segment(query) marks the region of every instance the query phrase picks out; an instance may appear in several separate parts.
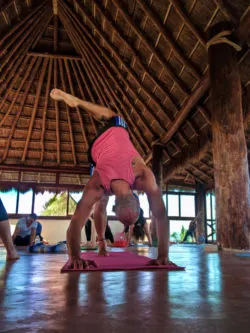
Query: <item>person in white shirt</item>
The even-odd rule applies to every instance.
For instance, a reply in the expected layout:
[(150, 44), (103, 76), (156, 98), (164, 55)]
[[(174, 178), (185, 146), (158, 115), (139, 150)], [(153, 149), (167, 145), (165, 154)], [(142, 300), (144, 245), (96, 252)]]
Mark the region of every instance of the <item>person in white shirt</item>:
[(36, 214), (33, 213), (28, 216), (20, 219), (18, 221), (14, 232), (12, 238), (15, 245), (20, 246), (33, 245), (35, 241), (37, 225), (36, 218), (37, 218)]

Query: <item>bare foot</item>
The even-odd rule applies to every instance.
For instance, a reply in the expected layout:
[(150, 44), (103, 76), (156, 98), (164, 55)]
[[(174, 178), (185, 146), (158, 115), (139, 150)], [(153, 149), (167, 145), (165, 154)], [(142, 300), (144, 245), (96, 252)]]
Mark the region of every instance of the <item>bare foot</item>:
[(6, 258), (8, 260), (16, 260), (20, 258), (20, 257), (16, 251), (17, 250), (13, 250), (13, 251), (8, 252)]
[(54, 100), (63, 101), (68, 105), (71, 107), (77, 107), (78, 105), (78, 99), (75, 97), (71, 95), (66, 93), (63, 91), (59, 89), (53, 89), (50, 93), (50, 95)]
[(109, 252), (107, 250), (106, 245), (106, 241), (99, 241), (99, 247), (98, 256), (109, 256)]

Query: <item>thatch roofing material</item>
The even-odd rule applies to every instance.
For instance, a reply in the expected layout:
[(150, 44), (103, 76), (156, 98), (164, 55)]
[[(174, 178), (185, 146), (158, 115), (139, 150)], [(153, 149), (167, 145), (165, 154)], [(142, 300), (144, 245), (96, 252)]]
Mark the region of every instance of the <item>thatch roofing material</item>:
[[(84, 1), (74, 0), (29, 1), (13, 0), (4, 5), (0, 2), (0, 167), (5, 166), (31, 166), (31, 172), (34, 167), (53, 167), (59, 171), (63, 168), (86, 168), (88, 147), (96, 132), (96, 121), (82, 110), (69, 108), (63, 103), (53, 101), (49, 96), (49, 91), (55, 86), (87, 100), (111, 107), (125, 118), (129, 125), (132, 140), (141, 155), (150, 163), (151, 157), (151, 144), (157, 141), (163, 143), (165, 148), (164, 155), (166, 179), (175, 179), (187, 181), (210, 183), (213, 172), (211, 158), (207, 154), (205, 160), (201, 160), (199, 153), (192, 163), (185, 157), (185, 151), (194, 145), (203, 134), (210, 131), (209, 84), (207, 54), (207, 32), (211, 26), (219, 22), (230, 21), (237, 28), (237, 35), (243, 46), (239, 59), (243, 87), (247, 87), (249, 83), (250, 56), (249, 51), (249, 0), (232, 1), (206, 0), (147, 0), (121, 0)], [(184, 170), (180, 173), (173, 172), (172, 164), (175, 170)]]

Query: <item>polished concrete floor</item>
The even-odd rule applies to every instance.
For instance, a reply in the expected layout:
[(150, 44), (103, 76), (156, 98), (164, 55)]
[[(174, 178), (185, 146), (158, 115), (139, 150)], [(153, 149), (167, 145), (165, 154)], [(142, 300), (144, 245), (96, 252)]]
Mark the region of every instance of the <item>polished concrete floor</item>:
[[(250, 333), (250, 258), (238, 257), (230, 254), (204, 253), (201, 247), (193, 245), (172, 245), (171, 250), (171, 259), (180, 265), (186, 266), (186, 271), (174, 271), (170, 272), (160, 271), (96, 272), (84, 274), (74, 273), (60, 274), (60, 270), (66, 259), (66, 255), (60, 254), (23, 254), (20, 260), (12, 264), (6, 264), (4, 250), (0, 249), (0, 332), (51, 332), (85, 332), (89, 333), (110, 332), (120, 333), (141, 332), (195, 333), (200, 332)], [(140, 253), (153, 256), (155, 249), (141, 249)]]

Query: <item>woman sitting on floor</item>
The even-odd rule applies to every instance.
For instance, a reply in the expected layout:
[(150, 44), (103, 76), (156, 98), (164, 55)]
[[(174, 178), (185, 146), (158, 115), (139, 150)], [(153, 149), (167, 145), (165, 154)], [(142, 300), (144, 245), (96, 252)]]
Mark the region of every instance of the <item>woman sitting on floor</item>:
[(37, 218), (36, 214), (33, 213), (28, 216), (22, 218), (18, 220), (15, 230), (12, 237), (14, 245), (21, 246), (33, 245), (35, 241), (36, 235), (37, 225), (36, 218)]

